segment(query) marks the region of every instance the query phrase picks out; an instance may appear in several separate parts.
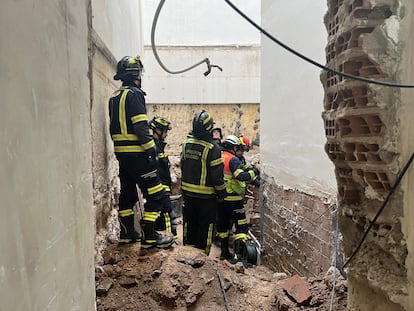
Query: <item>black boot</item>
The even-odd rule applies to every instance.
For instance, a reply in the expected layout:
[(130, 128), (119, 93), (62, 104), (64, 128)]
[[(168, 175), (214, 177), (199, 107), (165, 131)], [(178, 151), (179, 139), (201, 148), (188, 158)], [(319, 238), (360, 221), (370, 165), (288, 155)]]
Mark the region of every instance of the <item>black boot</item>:
[(250, 268), (252, 267), (252, 263), (248, 262), (248, 255), (246, 249), (246, 243), (241, 239), (236, 239), (234, 245), (235, 252), (234, 259), (232, 259), (236, 262), (241, 262), (245, 268)]
[(173, 211), (169, 211), (171, 212), (166, 212), (162, 213), (158, 219), (157, 218), (155, 229), (157, 231), (165, 231), (173, 233), (174, 239), (178, 239), (177, 230), (177, 220), (174, 215)]
[(141, 221), (141, 225), (143, 232), (144, 236), (141, 243), (141, 248), (150, 248), (154, 246), (160, 248), (166, 248), (170, 247), (173, 243), (174, 241), (172, 237), (164, 236), (160, 235), (155, 229), (155, 222), (148, 221), (144, 220)]
[(229, 248), (229, 237), (225, 237), (227, 238), (219, 238), (220, 242), (221, 253), (220, 256), (220, 260), (230, 260), (234, 257), (233, 256), (230, 252), (228, 246)]
[(136, 231), (134, 225), (134, 215), (131, 215), (123, 217), (119, 217), (120, 229), (120, 236), (119, 243), (122, 244), (139, 242), (141, 239), (141, 234)]
[(243, 253), (244, 247), (244, 242), (240, 239), (236, 239), (234, 242), (234, 248), (235, 254), (234, 259), (235, 259), (240, 262), (242, 262), (244, 258), (244, 251)]
[(170, 215), (171, 227), (171, 231), (173, 235), (176, 240), (178, 239), (177, 226), (177, 218), (173, 210), (172, 212), (171, 210)]
[(157, 219), (155, 223), (155, 230), (158, 231), (166, 231), (167, 229), (167, 222), (164, 213), (161, 213), (161, 214)]

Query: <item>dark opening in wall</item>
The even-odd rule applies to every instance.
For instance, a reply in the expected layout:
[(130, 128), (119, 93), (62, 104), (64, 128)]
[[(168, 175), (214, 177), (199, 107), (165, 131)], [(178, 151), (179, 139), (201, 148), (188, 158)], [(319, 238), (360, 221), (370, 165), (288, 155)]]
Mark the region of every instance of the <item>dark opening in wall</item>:
[(358, 116), (351, 116), (340, 118), (337, 121), (338, 126), (341, 137), (357, 137), (376, 136), (380, 135), (385, 127), (379, 116), (375, 115), (362, 115)]

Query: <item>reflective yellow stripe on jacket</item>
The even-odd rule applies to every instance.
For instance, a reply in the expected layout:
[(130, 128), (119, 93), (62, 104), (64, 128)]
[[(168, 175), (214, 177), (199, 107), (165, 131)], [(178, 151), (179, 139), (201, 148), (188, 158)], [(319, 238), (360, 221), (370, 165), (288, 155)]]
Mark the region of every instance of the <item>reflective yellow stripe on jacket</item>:
[(182, 190), (183, 190), (196, 193), (205, 194), (215, 194), (215, 191), (214, 187), (211, 187), (203, 185), (196, 185), (184, 182), (182, 182)]
[(230, 160), (235, 156), (228, 152), (223, 152), (222, 156), (224, 164), (224, 176), (226, 187), (227, 197), (226, 195), (225, 201), (238, 201), (243, 200), (244, 195), (246, 186), (244, 182), (237, 180), (236, 177), (244, 171), (241, 169), (237, 169), (232, 173), (229, 166)]
[[(120, 130), (120, 133), (114, 134), (111, 135), (112, 139), (114, 142), (114, 151), (117, 153), (143, 153), (147, 150), (154, 147), (155, 145), (154, 141), (152, 140), (144, 144), (139, 144), (139, 139), (135, 133), (128, 133), (126, 110), (126, 99), (128, 94), (131, 90), (127, 88), (122, 87), (121, 89), (114, 93), (113, 97), (117, 96), (122, 92), (119, 103), (118, 114), (118, 118)], [(132, 117), (131, 118), (132, 125), (133, 124), (144, 121), (147, 122), (148, 120), (146, 114), (140, 114)]]

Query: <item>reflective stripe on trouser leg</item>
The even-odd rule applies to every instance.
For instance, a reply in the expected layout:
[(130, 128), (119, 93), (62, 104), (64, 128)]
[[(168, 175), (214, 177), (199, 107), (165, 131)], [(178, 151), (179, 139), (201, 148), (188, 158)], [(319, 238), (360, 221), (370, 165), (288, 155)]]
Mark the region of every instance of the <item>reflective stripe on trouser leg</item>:
[(156, 221), (159, 217), (160, 213), (158, 212), (152, 212), (144, 211), (144, 214), (142, 219), (141, 224), (144, 234), (144, 242), (140, 245), (145, 248), (156, 242), (158, 235), (155, 230), (155, 223)]
[(171, 221), (171, 219), (169, 213), (167, 212), (168, 213), (163, 213), (163, 215), (165, 222), (165, 230), (168, 232), (172, 232)]
[(154, 222), (154, 224), (160, 215), (160, 212), (152, 212), (144, 211), (144, 215), (142, 219), (145, 221), (152, 222)]
[(249, 236), (247, 234), (243, 233), (240, 233), (236, 234), (234, 239), (236, 240), (234, 241), (239, 240), (240, 240), (244, 242), (244, 243), (248, 241), (249, 240)]
[(218, 238), (228, 238), (229, 236), (229, 231), (225, 231), (227, 232), (217, 232), (216, 235)]
[(130, 209), (119, 210), (118, 213), (119, 217), (127, 217), (133, 215), (134, 215), (134, 213), (133, 209), (132, 209), (128, 208)]

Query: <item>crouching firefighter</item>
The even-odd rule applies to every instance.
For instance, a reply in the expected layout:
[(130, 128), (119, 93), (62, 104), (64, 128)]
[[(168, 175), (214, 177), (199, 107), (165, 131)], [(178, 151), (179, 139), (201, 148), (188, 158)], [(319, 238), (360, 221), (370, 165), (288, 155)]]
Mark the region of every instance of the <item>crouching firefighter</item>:
[[(148, 123), (153, 133), (153, 137), (155, 144), (158, 160), (157, 164), (158, 172), (160, 178), (164, 189), (170, 198), (171, 192), (171, 186), (172, 182), (171, 178), (170, 169), (171, 165), (169, 160), (168, 155), (165, 151), (165, 147), (168, 143), (164, 142), (168, 135), (168, 131), (172, 130), (171, 122), (164, 118), (160, 117), (155, 117)], [(157, 230), (171, 232), (175, 239), (178, 239), (177, 230), (177, 218), (170, 204), (169, 206), (165, 206), (161, 213), (161, 215), (157, 222), (156, 227)]]
[(154, 141), (149, 133), (148, 120), (146, 113), (145, 94), (141, 89), (141, 78), (143, 67), (139, 57), (134, 58), (127, 56), (121, 59), (117, 65), (117, 72), (113, 79), (122, 81), (122, 85), (111, 97), (109, 101), (110, 132), (114, 145), (114, 151), (119, 164), (120, 192), (119, 203), (120, 243), (137, 242), (140, 238), (140, 234), (135, 230), (134, 221), (134, 212), (133, 207), (138, 200), (137, 183), (140, 188), (146, 201), (144, 205), (144, 212), (141, 224), (143, 235), (140, 247), (147, 248), (154, 246), (161, 248), (170, 247), (173, 242), (173, 237), (162, 237), (155, 229), (155, 224), (160, 215), (161, 210), (171, 204), (158, 176), (156, 163), (157, 157)]
[[(217, 218), (217, 235), (220, 241), (221, 249), (220, 260), (226, 259), (233, 263), (246, 260), (246, 244), (249, 240), (248, 231), (248, 226), (243, 201), (246, 186), (246, 182), (254, 180), (258, 175), (258, 170), (254, 168), (253, 169), (243, 170), (243, 164), (237, 155), (243, 151), (243, 147), (238, 137), (234, 135), (228, 135), (222, 143), (223, 151), (222, 156), (224, 163), (224, 176), (226, 183), (226, 190), (227, 194), (223, 202), (219, 203)], [(229, 236), (234, 222), (236, 230), (234, 240), (234, 247), (235, 255), (231, 254), (229, 250)]]

